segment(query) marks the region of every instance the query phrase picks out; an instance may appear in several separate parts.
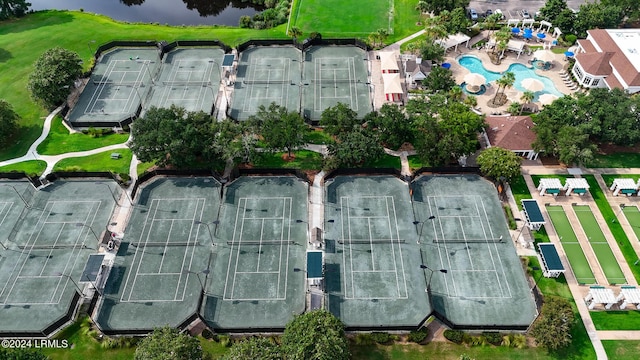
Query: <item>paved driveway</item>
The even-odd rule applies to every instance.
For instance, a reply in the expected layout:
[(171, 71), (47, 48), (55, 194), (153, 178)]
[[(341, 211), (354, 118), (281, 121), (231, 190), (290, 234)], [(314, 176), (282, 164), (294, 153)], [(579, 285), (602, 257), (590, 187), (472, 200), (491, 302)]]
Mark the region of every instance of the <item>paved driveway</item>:
[[(522, 18), (519, 12), (523, 9), (528, 10), (532, 18), (537, 10), (544, 6), (546, 0), (472, 0), (469, 7), (475, 9), (478, 13), (483, 14), (488, 9), (494, 10), (499, 8), (504, 13), (506, 18)], [(579, 9), (580, 5), (586, 2), (585, 0), (567, 0), (568, 7), (577, 10)]]

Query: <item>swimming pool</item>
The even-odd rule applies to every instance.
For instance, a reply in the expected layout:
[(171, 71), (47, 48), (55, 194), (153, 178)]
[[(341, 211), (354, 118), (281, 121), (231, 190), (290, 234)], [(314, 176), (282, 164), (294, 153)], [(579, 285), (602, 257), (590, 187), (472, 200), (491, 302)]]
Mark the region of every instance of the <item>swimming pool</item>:
[[(513, 72), (515, 76), (514, 88), (519, 91), (523, 92), (526, 91), (521, 85), (522, 80), (529, 78), (533, 78), (537, 79), (543, 83), (545, 87), (544, 91), (537, 92), (534, 101), (536, 101), (538, 96), (544, 93), (549, 93), (559, 97), (565, 96), (564, 94), (558, 91), (553, 82), (549, 78), (536, 74), (534, 69), (528, 67), (522, 64), (514, 63), (506, 70)], [(487, 83), (492, 82), (498, 79), (502, 76), (502, 73), (495, 72), (485, 69), (480, 59), (474, 56), (466, 55), (458, 58), (458, 63), (462, 66), (466, 68), (471, 72), (480, 74), (485, 77)]]

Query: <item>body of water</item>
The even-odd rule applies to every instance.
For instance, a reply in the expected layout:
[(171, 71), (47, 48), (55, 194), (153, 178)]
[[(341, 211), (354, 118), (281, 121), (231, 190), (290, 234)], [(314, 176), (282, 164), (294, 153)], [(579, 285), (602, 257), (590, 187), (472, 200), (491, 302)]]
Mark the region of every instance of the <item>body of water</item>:
[(238, 26), (240, 17), (245, 15), (252, 16), (263, 9), (248, 2), (243, 2), (239, 0), (101, 0), (30, 0), (32, 10), (44, 10), (48, 9), (67, 10), (77, 10), (82, 9), (86, 12), (101, 14), (120, 21), (154, 23), (174, 25), (219, 25)]
[[(507, 71), (515, 73), (514, 89), (522, 92), (526, 91), (521, 84), (522, 80), (529, 78), (533, 78), (542, 82), (545, 86), (544, 90), (536, 93), (536, 100), (538, 95), (545, 93), (549, 93), (559, 97), (563, 97), (563, 94), (557, 90), (552, 80), (547, 77), (536, 74), (534, 69), (518, 63), (515, 63), (510, 65)], [(485, 77), (487, 83), (492, 82), (502, 77), (502, 73), (495, 72), (485, 69), (480, 59), (474, 56), (465, 55), (458, 59), (458, 63), (462, 66), (466, 68), (471, 72), (480, 74)]]

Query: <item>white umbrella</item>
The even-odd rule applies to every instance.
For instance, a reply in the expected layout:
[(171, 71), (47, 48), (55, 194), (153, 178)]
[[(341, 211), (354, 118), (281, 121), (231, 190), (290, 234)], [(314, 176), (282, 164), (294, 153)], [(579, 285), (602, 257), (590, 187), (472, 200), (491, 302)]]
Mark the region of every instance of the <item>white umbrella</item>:
[(471, 86), (478, 87), (485, 84), (487, 82), (486, 81), (485, 77), (478, 73), (469, 73), (464, 77), (464, 81), (467, 85)]
[(513, 89), (506, 91), (506, 98), (513, 102), (520, 102), (523, 93), (514, 89)]
[(538, 101), (543, 105), (548, 105), (550, 104), (557, 99), (559, 97), (552, 94), (546, 93), (544, 94), (543, 94), (538, 97)]
[(543, 83), (539, 80), (532, 78), (528, 78), (521, 81), (521, 83), (522, 87), (529, 91), (536, 92), (543, 90), (545, 87)]
[(550, 62), (554, 60), (555, 60), (555, 54), (548, 50), (538, 50), (533, 53), (533, 57), (538, 60), (545, 62)]

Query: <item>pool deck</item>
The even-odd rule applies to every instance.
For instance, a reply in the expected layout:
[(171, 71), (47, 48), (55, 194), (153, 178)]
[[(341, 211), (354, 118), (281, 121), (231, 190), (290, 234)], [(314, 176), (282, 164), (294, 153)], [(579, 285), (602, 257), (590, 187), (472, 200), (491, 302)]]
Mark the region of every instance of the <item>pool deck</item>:
[[(467, 55), (471, 55), (480, 59), (487, 70), (497, 72), (505, 72), (512, 63), (519, 63), (531, 67), (528, 62), (535, 57), (532, 55), (528, 55), (525, 51), (517, 59), (517, 54), (511, 51), (505, 51), (503, 60), (499, 66), (492, 63), (489, 57), (487, 49), (468, 49), (461, 44), (456, 51), (449, 51), (445, 56), (445, 62), (451, 63), (451, 69), (454, 78), (457, 84), (462, 83), (464, 78), (470, 71), (458, 63), (457, 59), (462, 56)], [(554, 54), (555, 58), (552, 69), (546, 70), (535, 69), (536, 74), (549, 78), (554, 84), (558, 91), (566, 95), (569, 95), (576, 91), (570, 89), (564, 82), (560, 74), (562, 70), (569, 66), (563, 54)], [(483, 95), (477, 95), (478, 105), (475, 109), (486, 114), (503, 113), (507, 113), (507, 109), (510, 103), (509, 101), (503, 106), (495, 108), (491, 108), (486, 104), (495, 96), (498, 86), (492, 83)], [(483, 32), (477, 36), (469, 44), (477, 42), (483, 38), (488, 38), (487, 32)], [(542, 43), (531, 42), (530, 44), (534, 46), (538, 46)], [(536, 106), (541, 107), (539, 103), (533, 102)], [(507, 94), (511, 91), (507, 89)]]

